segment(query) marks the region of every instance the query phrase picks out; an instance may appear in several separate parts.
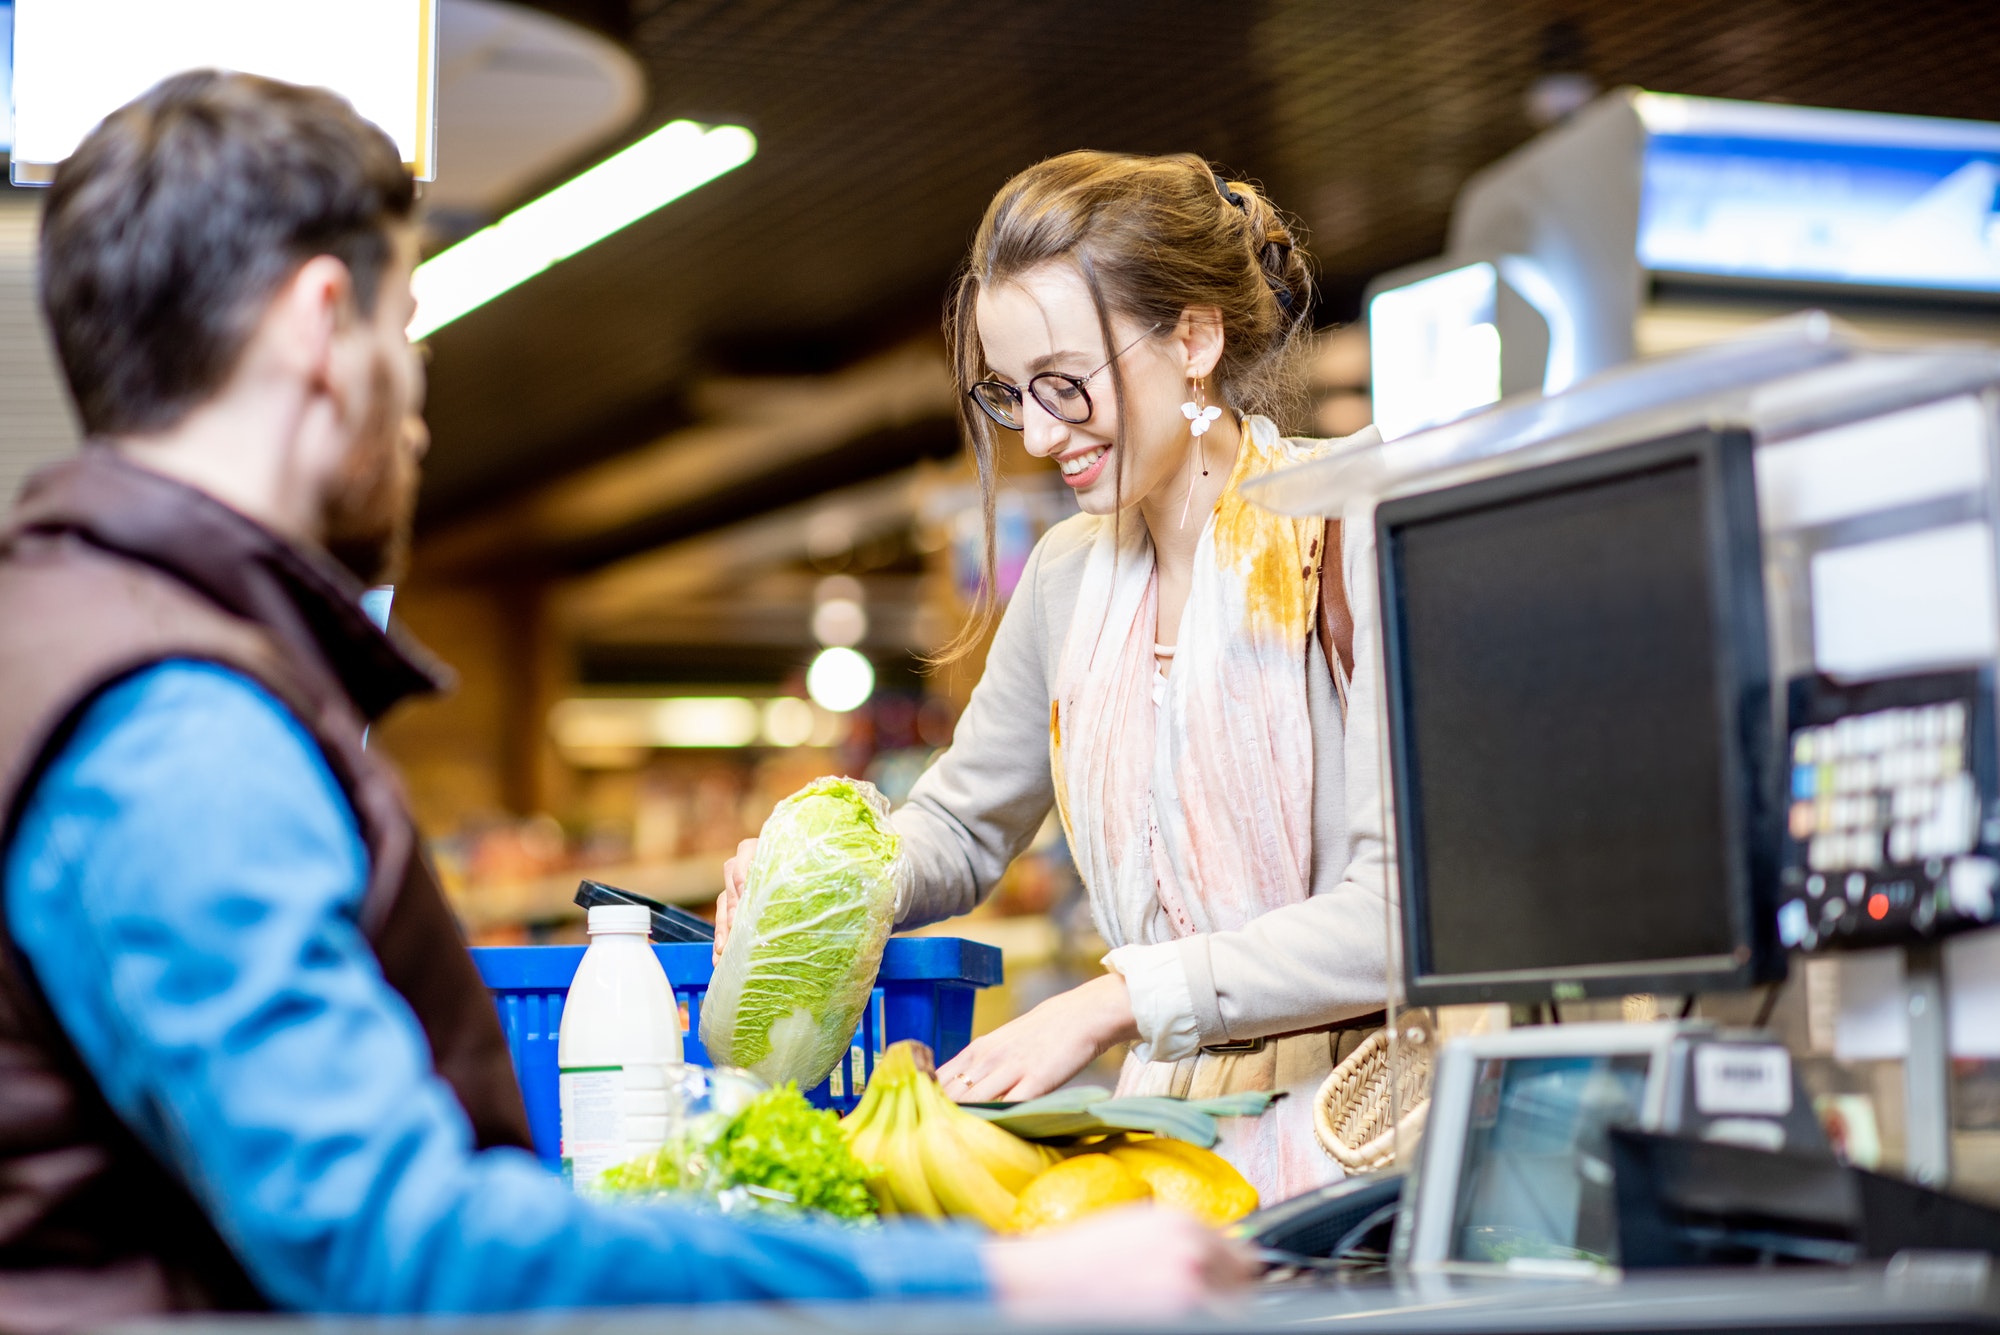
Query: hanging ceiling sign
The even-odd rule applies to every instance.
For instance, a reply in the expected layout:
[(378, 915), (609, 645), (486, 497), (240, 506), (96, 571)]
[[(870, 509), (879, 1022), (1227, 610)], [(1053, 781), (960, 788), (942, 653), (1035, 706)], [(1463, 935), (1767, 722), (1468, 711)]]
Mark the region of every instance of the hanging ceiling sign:
[(334, 90), (391, 136), (418, 180), (435, 178), (437, 0), (82, 0), (14, 0), (13, 48), (14, 182), (41, 185), (105, 116), (171, 75), (200, 67), (235, 70)]
[(1990, 294), (2000, 292), (2000, 124), (1641, 93), (1634, 102), (1647, 131), (1638, 255), (1642, 265), (1656, 274), (1726, 280)]

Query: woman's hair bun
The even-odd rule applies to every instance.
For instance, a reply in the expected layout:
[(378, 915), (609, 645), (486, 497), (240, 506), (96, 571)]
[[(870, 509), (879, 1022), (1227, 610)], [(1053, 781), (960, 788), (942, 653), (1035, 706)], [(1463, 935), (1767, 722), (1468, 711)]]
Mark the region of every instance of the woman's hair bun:
[(1247, 224), (1251, 252), (1287, 321), (1295, 322), (1307, 317), (1312, 299), (1312, 278), (1306, 259), (1294, 235), (1294, 226), (1254, 185), (1238, 181), (1223, 182), (1226, 200), (1242, 210)]

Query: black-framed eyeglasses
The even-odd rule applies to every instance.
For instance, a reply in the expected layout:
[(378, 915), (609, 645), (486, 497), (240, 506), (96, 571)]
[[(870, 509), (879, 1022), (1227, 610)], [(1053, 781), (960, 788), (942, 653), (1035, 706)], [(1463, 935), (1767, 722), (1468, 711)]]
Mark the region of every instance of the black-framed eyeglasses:
[[(1156, 332), (1160, 326), (1156, 323), (1087, 375), (1081, 376), (1060, 372), (1043, 372), (1027, 381), (1027, 390), (1044, 410), (1057, 419), (1071, 425), (1083, 424), (1091, 419), (1095, 408), (1086, 388), (1087, 383), (1138, 344)], [(1023, 430), (1023, 392), (1020, 387), (990, 379), (977, 382), (967, 390), (968, 397), (993, 421), (1004, 429)]]

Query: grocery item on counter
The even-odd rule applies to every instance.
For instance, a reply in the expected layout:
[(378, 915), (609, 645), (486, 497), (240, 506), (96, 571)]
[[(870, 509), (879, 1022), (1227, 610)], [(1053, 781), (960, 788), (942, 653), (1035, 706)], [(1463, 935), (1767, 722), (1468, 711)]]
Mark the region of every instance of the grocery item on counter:
[(1078, 1154), (1051, 1167), (1027, 1185), (1019, 1196), (1012, 1222), (1013, 1232), (1033, 1232), (1063, 1226), (1099, 1211), (1152, 1200), (1155, 1195), (1147, 1182), (1129, 1167), (1107, 1153)]
[(683, 1057), (679, 1009), (669, 980), (649, 943), (650, 918), (645, 907), (606, 905), (589, 909), (587, 923), (590, 941), (567, 995), (558, 1036), (561, 1155), (564, 1176), (581, 1191), (592, 1192), (605, 1169), (659, 1149), (667, 1131), (667, 1074)]
[[(1144, 1181), (1158, 1203), (1190, 1213), (1212, 1227), (1222, 1227), (1252, 1214), (1261, 1203), (1256, 1188), (1227, 1160), (1209, 1150), (1176, 1139), (1154, 1136), (1110, 1138), (1100, 1146), (1102, 1154), (1115, 1160)], [(1078, 1158), (1095, 1157), (1087, 1152)]]
[[(1143, 1131), (1096, 1131), (1068, 1137), (1067, 1150), (1021, 1138), (987, 1116), (951, 1102), (936, 1081), (929, 1049), (907, 1040), (893, 1045), (879, 1060), (861, 1103), (841, 1123), (856, 1158), (872, 1168), (871, 1186), (884, 1214), (975, 1219), (999, 1233), (1047, 1228), (1108, 1207), (1152, 1199), (1218, 1227), (1256, 1210), (1258, 1193), (1231, 1164), (1202, 1146)], [(1261, 1111), (1270, 1095), (1187, 1102), (1169, 1099), (1112, 1101), (1141, 1104), (1138, 1115), (1200, 1134), (1197, 1117), (1206, 1122), (1212, 1137), (1214, 1116)], [(1090, 1090), (1083, 1099), (1068, 1091), (1054, 1102), (1091, 1110), (1107, 1101), (1103, 1090)], [(1167, 1116), (1148, 1106), (1154, 1103), (1176, 1105)]]
[(1013, 1228), (1024, 1233), (1062, 1225), (1097, 1211), (1145, 1200), (1190, 1214), (1211, 1227), (1221, 1228), (1254, 1212), (1260, 1203), (1257, 1191), (1232, 1164), (1211, 1151), (1180, 1140), (1147, 1134), (1123, 1134), (1082, 1141), (1067, 1157), (1029, 1183), (1019, 1194)]
[(1013, 1227), (1017, 1193), (1058, 1159), (1055, 1151), (1025, 1141), (961, 1109), (944, 1094), (935, 1079), (930, 1050), (912, 1040), (894, 1044), (879, 1058), (863, 1099), (841, 1123), (856, 1157), (876, 1169), (870, 1184), (884, 1213), (935, 1219), (950, 1216), (974, 1219), (999, 1232)]
[(807, 1089), (819, 1084), (844, 1056), (868, 1002), (894, 916), (900, 838), (888, 827), (888, 803), (871, 784), (844, 778), (820, 778), (778, 804), (763, 827), (733, 928), (703, 1002), (701, 1037), (716, 1062), (747, 1068), (775, 1085), (790, 1080)]
[(1159, 1096), (1115, 1097), (1098, 1085), (1061, 1089), (1037, 1099), (1011, 1104), (966, 1105), (964, 1110), (1028, 1140), (1062, 1143), (1122, 1132), (1147, 1132), (1204, 1148), (1212, 1147), (1219, 1138), (1218, 1118), (1260, 1115), (1280, 1095), (1270, 1092), (1244, 1092), (1206, 1099), (1190, 1100)]
[(612, 1196), (645, 1199), (668, 1197), (702, 1200), (730, 1213), (817, 1215), (850, 1220), (873, 1218), (877, 1209), (865, 1167), (851, 1151), (836, 1115), (810, 1105), (792, 1083), (771, 1090), (750, 1073), (683, 1066), (671, 1086), (669, 1100), (674, 1109), (665, 1143), (653, 1153), (605, 1172), (601, 1188)]

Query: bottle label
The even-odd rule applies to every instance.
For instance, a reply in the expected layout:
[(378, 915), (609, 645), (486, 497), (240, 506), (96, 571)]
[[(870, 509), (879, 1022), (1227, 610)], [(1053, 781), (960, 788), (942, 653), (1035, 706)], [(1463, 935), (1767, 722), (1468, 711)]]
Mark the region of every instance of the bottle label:
[(624, 1096), (625, 1081), (624, 1067), (615, 1065), (559, 1069), (560, 1148), (562, 1177), (581, 1194), (596, 1194), (601, 1173), (625, 1160)]

